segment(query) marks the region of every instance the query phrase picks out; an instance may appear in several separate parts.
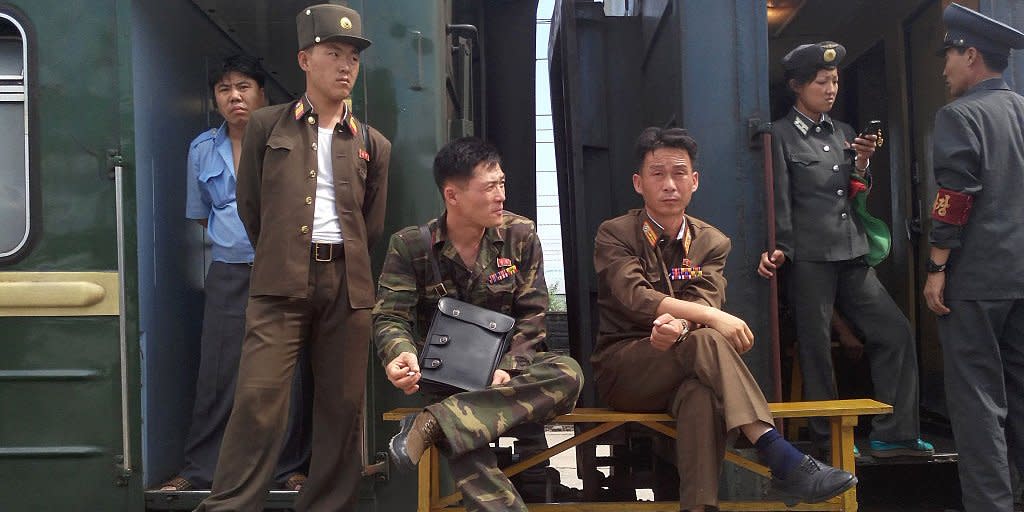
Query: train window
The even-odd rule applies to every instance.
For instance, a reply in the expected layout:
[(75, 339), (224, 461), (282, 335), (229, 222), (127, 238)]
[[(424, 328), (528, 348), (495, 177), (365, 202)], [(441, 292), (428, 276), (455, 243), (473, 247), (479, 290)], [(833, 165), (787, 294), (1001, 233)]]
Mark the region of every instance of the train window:
[(28, 115), (26, 68), (27, 56), (26, 41), (24, 29), (14, 18), (0, 12), (0, 259), (16, 254), (27, 244), (30, 228), (30, 200), (27, 121)]

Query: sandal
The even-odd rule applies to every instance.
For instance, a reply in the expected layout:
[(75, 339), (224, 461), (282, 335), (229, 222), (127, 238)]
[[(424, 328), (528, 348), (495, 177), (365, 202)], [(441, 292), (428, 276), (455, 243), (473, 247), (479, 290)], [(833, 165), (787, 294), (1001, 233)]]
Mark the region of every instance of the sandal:
[(307, 475), (300, 473), (293, 473), (286, 479), (283, 485), (285, 490), (300, 492), (307, 479)]
[(161, 484), (159, 488), (160, 491), (177, 492), (192, 490), (193, 486), (191, 482), (182, 476), (176, 476)]

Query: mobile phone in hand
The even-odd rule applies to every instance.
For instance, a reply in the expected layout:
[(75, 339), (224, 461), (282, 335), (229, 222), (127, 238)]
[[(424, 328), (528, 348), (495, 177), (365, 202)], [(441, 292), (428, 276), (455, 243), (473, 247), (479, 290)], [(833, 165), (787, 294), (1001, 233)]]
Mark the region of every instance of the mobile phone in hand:
[(876, 147), (882, 147), (884, 140), (882, 130), (882, 124), (880, 120), (871, 120), (864, 129), (860, 131), (859, 137), (864, 139), (866, 135), (876, 135), (877, 137), (875, 144)]

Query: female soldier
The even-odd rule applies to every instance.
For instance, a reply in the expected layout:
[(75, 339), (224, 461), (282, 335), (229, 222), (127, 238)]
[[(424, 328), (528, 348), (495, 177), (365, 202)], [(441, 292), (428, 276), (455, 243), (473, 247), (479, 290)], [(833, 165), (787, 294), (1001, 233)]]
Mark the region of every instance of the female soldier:
[[(875, 457), (932, 456), (934, 447), (919, 438), (918, 377), (914, 338), (908, 321), (881, 284), (868, 261), (869, 245), (862, 219), (855, 213), (852, 195), (864, 188), (857, 185), (870, 181), (869, 166), (877, 138), (875, 134), (857, 136), (850, 126), (828, 117), (838, 92), (838, 65), (847, 52), (842, 45), (829, 41), (797, 46), (782, 59), (787, 87), (795, 96), (795, 104), (786, 116), (772, 124), (777, 247), (761, 256), (758, 273), (770, 278), (783, 263), (790, 261), (790, 301), (794, 309), (805, 400), (836, 399), (831, 352), (830, 322), (834, 307), (863, 334), (877, 400), (894, 405), (894, 414), (874, 417), (870, 444)], [(829, 433), (824, 419), (810, 421), (812, 440), (823, 444)]]

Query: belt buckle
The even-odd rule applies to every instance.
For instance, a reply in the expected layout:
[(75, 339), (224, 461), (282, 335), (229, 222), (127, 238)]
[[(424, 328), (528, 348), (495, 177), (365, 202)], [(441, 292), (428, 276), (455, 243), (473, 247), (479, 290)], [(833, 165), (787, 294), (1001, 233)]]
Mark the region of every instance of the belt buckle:
[[(333, 260), (333, 244), (328, 244), (314, 243), (314, 257), (315, 261), (320, 262), (329, 262)], [(325, 246), (329, 247), (328, 254), (326, 258), (320, 258), (320, 250), (321, 246)]]

